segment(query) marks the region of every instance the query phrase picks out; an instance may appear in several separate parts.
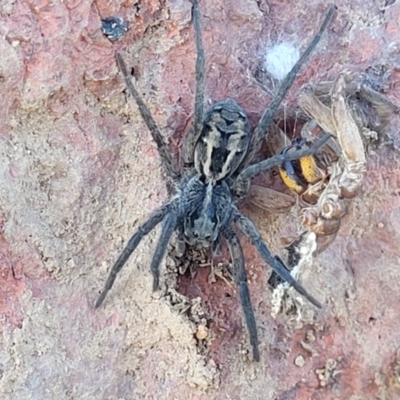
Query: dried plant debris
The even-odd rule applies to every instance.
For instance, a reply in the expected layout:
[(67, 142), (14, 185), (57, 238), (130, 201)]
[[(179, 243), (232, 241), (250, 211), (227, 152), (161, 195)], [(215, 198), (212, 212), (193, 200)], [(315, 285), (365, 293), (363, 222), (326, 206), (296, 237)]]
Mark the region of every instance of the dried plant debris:
[(226, 260), (223, 260), (225, 261), (214, 263), (212, 260), (211, 265), (211, 271), (207, 281), (210, 283), (215, 283), (217, 279), (218, 278), (223, 280), (228, 286), (232, 286), (234, 283), (234, 281), (232, 273), (232, 266), (230, 262)]
[(173, 309), (179, 313), (185, 315), (193, 327), (193, 334), (198, 348), (199, 354), (205, 354), (213, 338), (213, 335), (209, 328), (211, 319), (207, 312), (204, 308), (200, 297), (191, 299), (179, 292), (178, 284), (179, 276), (185, 275), (189, 275), (190, 278), (194, 278), (197, 269), (212, 265), (208, 260), (208, 252), (204, 249), (200, 249), (193, 246), (185, 246), (183, 250), (179, 244), (175, 246), (171, 245), (166, 265), (167, 269), (164, 282), (165, 286), (164, 296)]
[(212, 264), (209, 260), (209, 253), (208, 249), (195, 247), (196, 246), (189, 246), (182, 242), (178, 241), (177, 245), (171, 247), (169, 254), (175, 264), (175, 270), (177, 274), (183, 275), (187, 273), (193, 278), (195, 276), (197, 268), (201, 268), (210, 266)]
[(320, 386), (323, 387), (331, 386), (332, 384), (336, 383), (336, 379), (335, 378), (340, 372), (336, 370), (337, 364), (336, 360), (332, 359), (328, 359), (326, 362), (324, 367), (315, 371), (319, 380)]
[[(296, 196), (290, 199), (287, 194), (274, 192), (269, 189), (268, 197), (275, 197), (275, 203), (280, 203), (277, 212), (285, 211), (294, 215), (299, 222), (296, 236), (285, 239), (288, 252), (288, 266), (293, 276), (298, 280), (306, 269), (311, 269), (315, 255), (325, 250), (334, 239), (341, 225), (341, 221), (348, 211), (349, 201), (356, 196), (363, 181), (366, 169), (366, 150), (371, 143), (377, 143), (383, 137), (385, 128), (394, 114), (399, 114), (399, 109), (384, 96), (367, 85), (365, 76), (356, 80), (350, 75), (343, 73), (334, 81), (307, 87), (298, 99), (299, 105), (308, 118), (301, 131), (301, 138), (297, 138), (287, 147), (288, 137), (277, 127), (273, 130), (271, 141), (275, 152), (287, 153), (301, 149), (314, 143), (323, 135), (328, 133), (332, 136), (328, 144), (312, 156), (293, 161), (286, 162), (280, 167), (279, 172), (283, 181)], [(304, 302), (296, 295), (293, 300), (293, 291), (273, 273), (269, 283), (274, 287), (273, 300), (273, 314), (280, 312), (289, 313)], [(263, 203), (259, 198), (266, 191), (256, 188), (251, 191), (255, 197), (253, 203), (262, 207)], [(274, 211), (270, 204), (267, 211)]]

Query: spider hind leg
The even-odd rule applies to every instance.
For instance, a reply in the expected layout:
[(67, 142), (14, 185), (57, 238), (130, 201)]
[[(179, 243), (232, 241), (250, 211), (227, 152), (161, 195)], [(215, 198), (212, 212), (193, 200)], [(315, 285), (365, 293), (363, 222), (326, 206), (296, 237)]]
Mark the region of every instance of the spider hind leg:
[(256, 247), (259, 253), (265, 262), (285, 281), (290, 285), (299, 293), (309, 300), (312, 304), (318, 308), (322, 308), (321, 303), (310, 294), (306, 290), (290, 273), (290, 271), (285, 267), (283, 267), (281, 262), (272, 256), (266, 245), (263, 241), (260, 234), (252, 222), (247, 218), (238, 212), (237, 211), (234, 219), (239, 229), (250, 239), (252, 244)]
[[(170, 202), (154, 211), (148, 219), (148, 220), (141, 225), (128, 242), (126, 246), (113, 266), (108, 277), (103, 290), (95, 304), (95, 308), (98, 308), (103, 302), (108, 293), (113, 286), (117, 275), (123, 267), (132, 253), (136, 249), (143, 237), (152, 231), (165, 217), (168, 224), (169, 229), (166, 229), (167, 223), (164, 224), (163, 230), (167, 230), (168, 234), (170, 229), (169, 225), (174, 222), (173, 221)], [(163, 243), (162, 246), (158, 246), (154, 256), (151, 269), (154, 277), (157, 272), (158, 267), (154, 261), (156, 257), (157, 251), (161, 253), (164, 245)], [(161, 258), (159, 257), (158, 266), (164, 253), (162, 253)], [(160, 242), (164, 239), (161, 237)]]
[(223, 234), (227, 242), (231, 256), (232, 262), (234, 279), (239, 291), (240, 298), (252, 347), (253, 351), (253, 357), (255, 361), (260, 361), (260, 355), (258, 345), (258, 338), (256, 322), (253, 309), (251, 302), (249, 290), (247, 282), (247, 276), (245, 266), (245, 262), (242, 248), (238, 237), (232, 229), (225, 229)]

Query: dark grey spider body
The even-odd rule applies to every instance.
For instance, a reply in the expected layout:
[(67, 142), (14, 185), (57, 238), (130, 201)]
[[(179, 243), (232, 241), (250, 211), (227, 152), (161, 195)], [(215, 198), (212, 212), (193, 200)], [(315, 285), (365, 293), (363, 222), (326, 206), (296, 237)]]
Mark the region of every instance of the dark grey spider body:
[(166, 172), (175, 183), (176, 193), (170, 201), (154, 211), (131, 238), (111, 270), (104, 289), (96, 303), (96, 307), (100, 306), (113, 284), (118, 273), (144, 236), (150, 232), (159, 223), (163, 222), (161, 234), (151, 262), (151, 270), (154, 278), (153, 290), (159, 289), (159, 267), (170, 239), (174, 231), (178, 231), (178, 240), (183, 239), (190, 244), (203, 247), (208, 247), (221, 238), (225, 239), (231, 255), (234, 280), (238, 287), (255, 360), (259, 360), (257, 329), (248, 287), (243, 251), (234, 227), (238, 228), (256, 247), (264, 261), (285, 281), (291, 285), (317, 307), (321, 307), (320, 303), (305, 290), (292, 276), (282, 262), (272, 256), (253, 223), (239, 212), (235, 204), (236, 200), (247, 192), (250, 179), (260, 172), (281, 164), (285, 161), (295, 159), (312, 154), (326, 142), (328, 137), (323, 139), (311, 148), (279, 155), (256, 164), (251, 164), (259, 149), (274, 115), (284, 96), (292, 84), (300, 67), (318, 42), (322, 33), (332, 18), (334, 11), (333, 6), (329, 11), (322, 26), (310, 45), (283, 82), (279, 92), (265, 112), (252, 136), (246, 114), (233, 100), (227, 100), (216, 103), (205, 115), (203, 110), (204, 94), (204, 53), (202, 43), (198, 0), (193, 0), (193, 18), (195, 27), (197, 52), (196, 73), (195, 120), (184, 142), (181, 156), (183, 168), (180, 168), (163, 139), (149, 111), (133, 85), (122, 57), (117, 53), (117, 61), (122, 72), (129, 90), (137, 102), (140, 112), (156, 143)]

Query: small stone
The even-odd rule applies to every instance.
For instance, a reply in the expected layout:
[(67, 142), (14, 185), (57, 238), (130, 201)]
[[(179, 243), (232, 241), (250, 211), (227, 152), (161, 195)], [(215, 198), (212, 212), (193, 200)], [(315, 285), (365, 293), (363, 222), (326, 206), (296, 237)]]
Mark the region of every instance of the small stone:
[(364, 231), (362, 228), (356, 227), (354, 228), (352, 233), (355, 238), (360, 239), (363, 237)]
[(296, 357), (294, 361), (294, 364), (299, 367), (301, 368), (305, 365), (305, 361), (303, 356), (299, 355), (301, 356)]
[(311, 356), (313, 356), (317, 354), (317, 353), (310, 344), (305, 342), (306, 341), (302, 341), (300, 342), (302, 346), (304, 349), (305, 350), (311, 354)]
[(310, 343), (316, 342), (315, 341), (316, 339), (313, 331), (312, 330), (308, 330), (306, 336), (307, 341)]
[(196, 334), (196, 338), (199, 340), (203, 340), (207, 338), (208, 334), (208, 328), (203, 325), (199, 325), (197, 328)]

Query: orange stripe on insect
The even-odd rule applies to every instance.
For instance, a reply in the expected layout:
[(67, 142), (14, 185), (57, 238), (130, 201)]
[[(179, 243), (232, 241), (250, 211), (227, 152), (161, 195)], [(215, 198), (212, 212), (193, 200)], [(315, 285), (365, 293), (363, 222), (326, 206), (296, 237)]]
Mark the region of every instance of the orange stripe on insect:
[(307, 182), (311, 184), (314, 184), (323, 179), (323, 175), (321, 171), (318, 167), (315, 159), (312, 155), (310, 156), (303, 157), (299, 160), (301, 169), (302, 175)]

